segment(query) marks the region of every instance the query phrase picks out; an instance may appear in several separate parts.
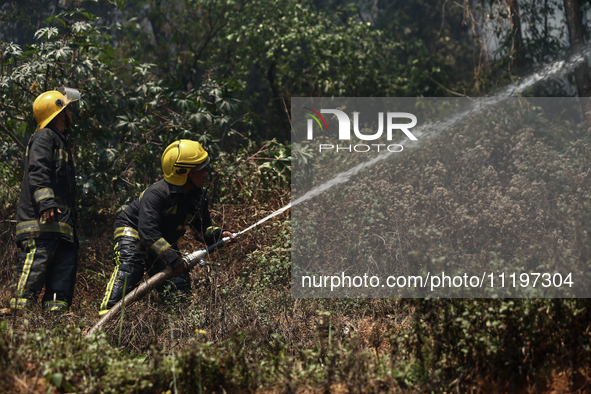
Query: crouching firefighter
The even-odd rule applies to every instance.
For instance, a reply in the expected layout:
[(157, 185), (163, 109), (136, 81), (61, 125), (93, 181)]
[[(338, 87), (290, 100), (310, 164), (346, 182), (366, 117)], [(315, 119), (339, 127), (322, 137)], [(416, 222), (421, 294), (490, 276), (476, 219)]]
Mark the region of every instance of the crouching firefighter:
[(56, 90), (43, 93), (37, 97), (33, 104), (33, 111), (38, 126), (30, 139), (26, 150), (24, 172), (17, 212), (16, 241), (21, 249), (15, 275), (16, 288), (9, 303), (12, 309), (25, 309), (35, 302), (45, 284), (45, 292), (42, 299), (42, 311), (67, 312), (72, 302), (77, 266), (78, 242), (76, 227), (76, 215), (75, 204), (76, 196), (75, 171), (72, 155), (67, 143), (67, 138), (72, 119), (68, 104), (81, 98), (77, 90), (63, 87)]
[(208, 154), (198, 142), (187, 140), (173, 141), (162, 154), (161, 163), (164, 179), (156, 182), (149, 187), (122, 212), (118, 216), (115, 223), (114, 240), (114, 260), (115, 268), (107, 285), (104, 297), (100, 305), (99, 316), (103, 316), (125, 295), (135, 289), (147, 270), (150, 277), (169, 266), (174, 270), (174, 278), (166, 286), (183, 294), (188, 293), (190, 282), (186, 264), (175, 248), (175, 243), (184, 233), (188, 224), (201, 235), (209, 246), (224, 237), (234, 238), (231, 232), (212, 225), (207, 203), (207, 197), (203, 189), (207, 172), (206, 167), (209, 162)]

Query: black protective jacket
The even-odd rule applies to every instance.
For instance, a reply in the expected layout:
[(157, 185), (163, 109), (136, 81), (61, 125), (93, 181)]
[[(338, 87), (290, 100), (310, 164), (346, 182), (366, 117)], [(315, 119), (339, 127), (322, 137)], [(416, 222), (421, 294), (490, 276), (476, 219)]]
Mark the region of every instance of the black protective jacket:
[(169, 184), (163, 179), (156, 182), (149, 187), (122, 212), (118, 216), (115, 223), (115, 232), (114, 237), (127, 236), (138, 238), (142, 249), (148, 253), (152, 258), (161, 258), (168, 266), (180, 256), (172, 247), (185, 232), (187, 225), (191, 225), (196, 231), (203, 235), (205, 242), (209, 245), (220, 239), (223, 229), (213, 226), (207, 204), (207, 195), (200, 189), (195, 189), (185, 196), (182, 187)]
[[(30, 139), (26, 151), (24, 173), (17, 213), (16, 242), (39, 237), (43, 238), (62, 239), (78, 244), (76, 229), (76, 218), (75, 203), (76, 197), (75, 170), (71, 153), (65, 135), (54, 126), (50, 125), (35, 132)], [(62, 212), (57, 215), (57, 220), (51, 224), (39, 223), (41, 213), (50, 208), (57, 208)]]

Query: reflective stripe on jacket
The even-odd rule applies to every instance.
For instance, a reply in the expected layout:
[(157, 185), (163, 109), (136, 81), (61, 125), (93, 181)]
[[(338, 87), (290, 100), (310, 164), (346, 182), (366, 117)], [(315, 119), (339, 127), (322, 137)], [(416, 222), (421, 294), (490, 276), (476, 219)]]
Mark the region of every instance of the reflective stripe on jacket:
[[(29, 141), (25, 156), (24, 173), (17, 212), (16, 242), (20, 242), (27, 239), (39, 237), (43, 238), (62, 239), (72, 242), (78, 243), (75, 227), (76, 218), (75, 203), (76, 196), (75, 173), (72, 156), (67, 144), (66, 136), (56, 128), (51, 125), (34, 133)], [(62, 212), (57, 214), (57, 220), (50, 224), (38, 222), (42, 212), (51, 208), (57, 208)]]

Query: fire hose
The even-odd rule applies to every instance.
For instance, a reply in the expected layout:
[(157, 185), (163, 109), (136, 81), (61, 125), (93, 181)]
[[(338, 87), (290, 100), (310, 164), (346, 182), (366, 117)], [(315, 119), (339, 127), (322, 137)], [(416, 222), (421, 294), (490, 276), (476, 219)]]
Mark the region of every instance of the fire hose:
[[(121, 313), (121, 310), (124, 305), (130, 305), (135, 301), (142, 298), (151, 289), (162, 284), (168, 280), (173, 278), (173, 271), (171, 267), (167, 267), (166, 269), (156, 274), (150, 278), (144, 283), (133, 290), (115, 305), (88, 331), (86, 335), (91, 335), (113, 318)], [(203, 260), (207, 255), (216, 249), (226, 244), (230, 241), (230, 237), (225, 237), (216, 243), (211, 245), (207, 249), (197, 250), (183, 257), (187, 266), (189, 271), (197, 265), (209, 265), (212, 263), (208, 263)], [(237, 233), (232, 234), (236, 237), (256, 227), (271, 218), (276, 216), (290, 208), (293, 203), (289, 203), (251, 226)]]
[[(116, 316), (120, 315), (122, 307), (125, 305), (129, 306), (137, 300), (145, 296), (149, 290), (164, 283), (168, 280), (173, 278), (173, 271), (169, 265), (167, 268), (151, 277), (145, 282), (132, 291), (116, 304), (85, 334), (89, 336), (93, 334)], [(225, 237), (216, 243), (211, 245), (206, 249), (197, 250), (187, 255), (183, 256), (183, 259), (187, 265), (189, 271), (198, 265), (204, 266), (212, 264), (204, 261), (205, 257), (216, 249), (226, 244), (230, 241), (230, 237)], [(234, 233), (234, 236), (239, 235)]]

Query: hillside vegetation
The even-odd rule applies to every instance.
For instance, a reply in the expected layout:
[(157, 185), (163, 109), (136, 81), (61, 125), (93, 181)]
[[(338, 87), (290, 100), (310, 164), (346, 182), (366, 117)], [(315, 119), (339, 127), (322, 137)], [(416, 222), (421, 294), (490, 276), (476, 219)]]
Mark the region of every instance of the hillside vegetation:
[[(255, 390), (297, 391), (302, 389), (361, 392), (434, 391), (481, 389), (493, 385), (502, 391), (542, 392), (561, 374), (572, 392), (588, 376), (589, 348), (589, 304), (586, 299), (370, 299), (291, 299), (290, 294), (290, 215), (282, 214), (242, 237), (240, 242), (212, 255), (213, 262), (222, 264), (222, 268), (198, 269), (192, 274), (193, 292), (189, 301), (176, 303), (160, 299), (156, 293), (126, 309), (123, 324), (119, 319), (96, 337), (86, 338), (83, 334), (97, 319), (97, 308), (110, 267), (110, 231), (114, 213), (89, 217), (84, 227), (80, 270), (73, 312), (65, 318), (39, 315), (37, 310), (2, 321), (2, 358), (5, 390), (21, 390), (22, 384), (43, 388), (52, 385), (81, 392), (165, 392), (177, 386), (178, 392)], [(472, 259), (508, 259), (495, 245), (520, 241), (526, 253), (544, 253), (534, 259), (551, 263), (572, 258), (586, 261), (588, 247), (586, 220), (589, 216), (588, 174), (590, 145), (585, 124), (578, 127), (585, 134), (573, 136), (561, 123), (548, 125), (552, 139), (527, 129), (514, 134), (495, 126), (440, 136), (450, 142), (444, 150), (437, 138), (407, 152), (393, 163), (384, 163), (397, 181), (392, 192), (398, 205), (427, 199), (442, 214), (460, 209), (451, 202), (464, 200), (465, 210), (477, 205), (474, 198), (464, 199), (462, 186), (448, 187), (461, 178), (468, 187), (477, 179), (488, 183), (477, 188), (478, 200), (489, 199), (487, 206), (505, 205), (504, 220), (520, 222), (519, 227), (486, 232), (480, 223), (493, 225), (485, 209), (474, 211), (475, 219), (451, 226), (440, 219), (422, 217), (427, 207), (411, 208), (417, 215), (400, 221), (408, 250), (397, 252), (409, 259), (435, 259), (482, 241), (477, 250), (490, 248), (488, 256), (473, 255)], [(255, 194), (251, 204), (222, 203), (213, 205), (215, 221), (228, 228), (241, 229), (287, 203), (286, 184), (276, 183)], [(7, 282), (16, 249), (9, 248), (3, 257), (2, 274)], [(200, 246), (187, 237), (181, 248), (188, 251)], [(384, 171), (379, 166), (359, 176), (369, 178)], [(9, 242), (12, 227), (5, 224), (4, 236)], [(244, 183), (257, 186), (255, 172)], [(411, 193), (396, 194), (396, 189), (414, 188)], [(534, 227), (540, 209), (548, 212)], [(517, 207), (523, 212), (513, 218), (509, 213)], [(528, 240), (542, 241), (547, 245), (528, 244)], [(514, 181), (501, 183), (500, 175)], [(8, 299), (7, 285), (1, 297)], [(552, 240), (559, 235), (563, 243)], [(222, 160), (215, 167), (224, 168)]]
[[(212, 158), (207, 186), (214, 223), (232, 231), (242, 230), (291, 202), (291, 190), (300, 194), (359, 162), (329, 155), (315, 162), (312, 145), (290, 143), (291, 97), (480, 96), (519, 79), (546, 62), (566, 56), (566, 24), (548, 24), (546, 18), (559, 16), (562, 2), (520, 1), (522, 36), (518, 41), (505, 2), (491, 1), (477, 5), (443, 1), (354, 2), (273, 0), (255, 1), (59, 1), (8, 1), (0, 10), (0, 266), (0, 307), (8, 307), (18, 250), (14, 240), (25, 145), (36, 127), (30, 105), (39, 93), (63, 85), (80, 89), (83, 100), (71, 106), (76, 124), (70, 141), (76, 163), (81, 242), (76, 290), (71, 312), (64, 316), (41, 314), (40, 307), (0, 317), (0, 392), (110, 393), (377, 392), (588, 392), (591, 375), (591, 304), (584, 298), (495, 299), (407, 298), (360, 299), (292, 298), (291, 281), (292, 230), (290, 210), (267, 221), (209, 257), (222, 267), (199, 267), (191, 273), (192, 291), (188, 297), (162, 297), (155, 291), (132, 306), (95, 336), (84, 335), (98, 320), (98, 307), (112, 268), (112, 229), (117, 213), (161, 176), (159, 159), (165, 146), (186, 137), (202, 142)], [(394, 260), (400, 265), (461, 263), (524, 268), (568, 264), (584, 272), (590, 258), (589, 227), (591, 220), (591, 125), (523, 105), (508, 117), (483, 111), (445, 131), (359, 173), (351, 182), (317, 197), (303, 211), (314, 215), (316, 236), (309, 245), (320, 261), (350, 258), (366, 263), (369, 248), (384, 247), (373, 259)], [(337, 215), (371, 219), (376, 211), (386, 214), (382, 222), (349, 221), (339, 231), (347, 250), (321, 248), (335, 223), (314, 209), (346, 195), (356, 198), (334, 208)], [(550, 78), (526, 91), (527, 95), (560, 96), (573, 94), (571, 77)], [(182, 253), (204, 247), (188, 233), (178, 245)], [(369, 184), (373, 193), (389, 196), (389, 204), (375, 207), (366, 192)], [(374, 238), (372, 233), (389, 232), (394, 219), (397, 237)], [(313, 165), (307, 174), (291, 170), (307, 161)], [(490, 50), (487, 33), (498, 37), (498, 48)]]

